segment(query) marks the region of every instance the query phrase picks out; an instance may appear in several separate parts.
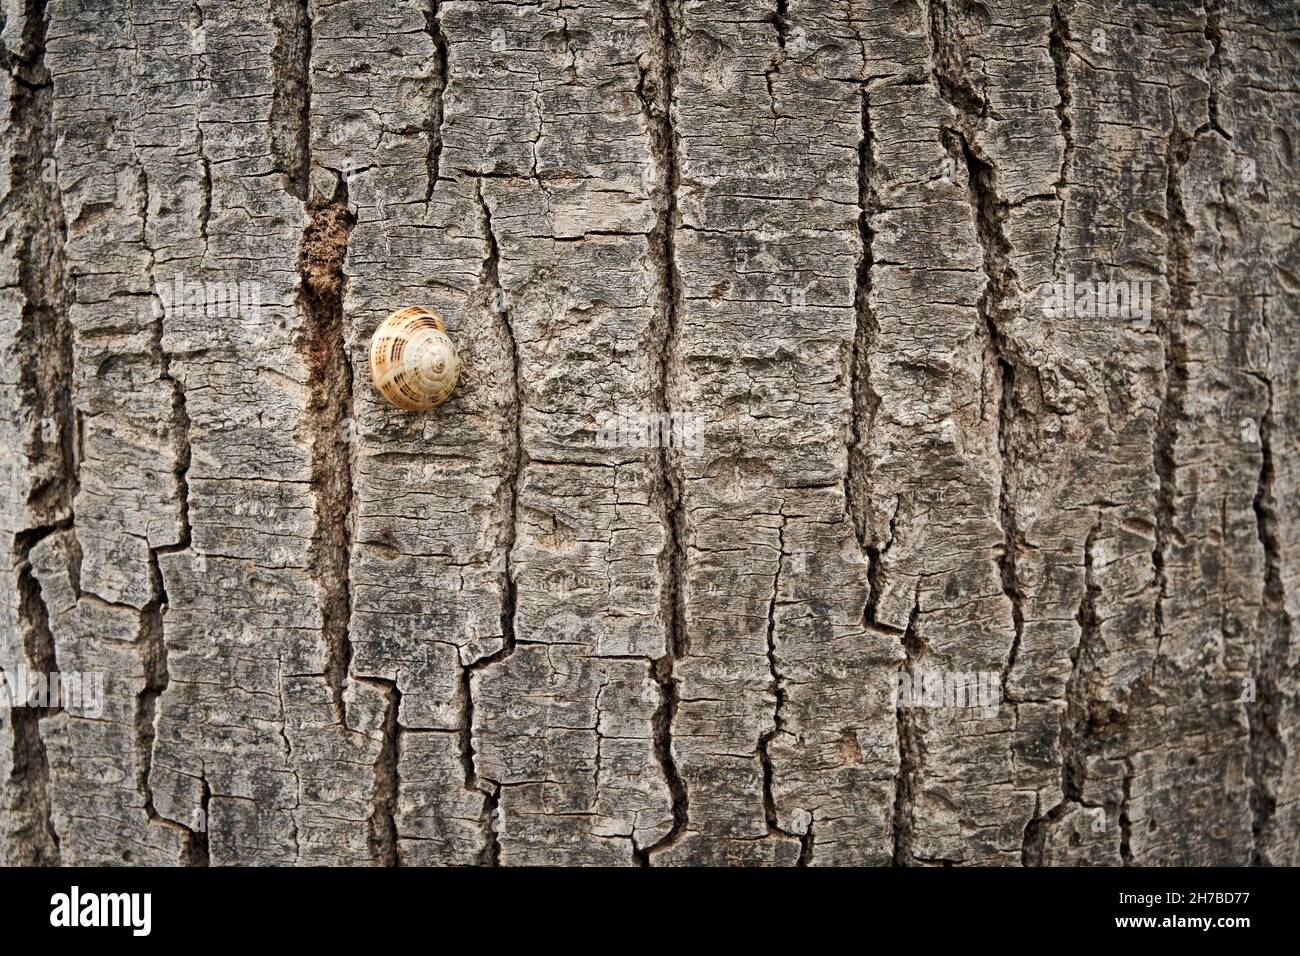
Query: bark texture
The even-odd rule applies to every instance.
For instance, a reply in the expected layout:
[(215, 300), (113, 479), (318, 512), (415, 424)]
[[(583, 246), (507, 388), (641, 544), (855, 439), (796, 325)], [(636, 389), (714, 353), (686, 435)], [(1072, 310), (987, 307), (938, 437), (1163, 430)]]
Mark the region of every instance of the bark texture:
[[(103, 713), (21, 706), (0, 714), (0, 859), (11, 864), (1300, 864), (1300, 649), (1299, 26), (1293, 5), (1235, 0), (598, 0), (219, 0), (4, 0), (0, 164), (0, 669), (104, 673)], [(386, 313), (416, 303), (443, 313), (467, 369), (451, 402), (427, 416), (395, 410), (370, 386), (365, 347)], [(1066, 277), (1150, 283), (1148, 320), (1045, 312), (1041, 290)], [(916, 669), (997, 674), (1000, 695), (991, 708), (894, 707), (895, 674)], [(597, 424), (609, 413), (674, 415), (701, 423), (698, 443), (609, 448)], [(185, 289), (205, 282), (255, 287), (260, 305), (231, 314), (181, 307)]]

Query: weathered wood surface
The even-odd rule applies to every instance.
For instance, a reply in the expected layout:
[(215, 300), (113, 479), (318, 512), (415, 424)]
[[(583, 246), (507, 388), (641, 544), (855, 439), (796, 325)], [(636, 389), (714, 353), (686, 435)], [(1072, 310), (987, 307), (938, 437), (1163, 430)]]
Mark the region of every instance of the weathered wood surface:
[[(1296, 619), (1300, 615), (1299, 24), (1289, 4), (1003, 0), (601, 0), (597, 3), (340, 0), (5, 0), (2, 27), (6, 116), (0, 160), (0, 466), (3, 472), (0, 668), (105, 673), (102, 714), (19, 707), (0, 716), (0, 858), (9, 863), (298, 864), (1300, 864)], [(467, 368), (453, 400), (428, 416), (388, 407), (369, 384), (365, 347), (384, 314), (415, 303), (444, 313)], [(1041, 291), (1067, 276), (1151, 283), (1148, 318), (1046, 314)], [(1000, 693), (991, 708), (893, 707), (897, 672), (915, 668), (996, 674)], [(597, 438), (603, 415), (672, 412), (701, 429), (683, 448), (611, 447)], [(198, 282), (249, 284), (260, 308), (185, 307), (185, 289)]]

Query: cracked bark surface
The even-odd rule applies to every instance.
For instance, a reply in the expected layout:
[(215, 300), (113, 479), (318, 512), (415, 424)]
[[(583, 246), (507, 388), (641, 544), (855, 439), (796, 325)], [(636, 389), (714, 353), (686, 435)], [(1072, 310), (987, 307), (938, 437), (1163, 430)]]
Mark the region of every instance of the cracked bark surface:
[[(992, 865), (1299, 863), (1300, 383), (1296, 16), (1241, 2), (859, 0), (517, 2), (274, 0), (13, 0), (0, 14), (6, 112), (0, 148), (0, 547), (0, 668), (103, 672), (104, 713), (21, 707), (0, 714), (0, 859), (9, 864)], [(399, 412), (370, 388), (365, 349), (378, 322), (404, 304), (442, 313), (465, 367), (453, 399), (428, 416)], [(1044, 314), (1041, 291), (1063, 277), (1150, 281), (1151, 320)], [(896, 674), (916, 667), (999, 675), (1000, 698), (991, 709), (895, 708)], [(609, 448), (596, 441), (599, 415), (611, 413), (697, 416), (701, 447)], [(170, 307), (176, 281), (257, 283), (261, 307), (236, 316)]]

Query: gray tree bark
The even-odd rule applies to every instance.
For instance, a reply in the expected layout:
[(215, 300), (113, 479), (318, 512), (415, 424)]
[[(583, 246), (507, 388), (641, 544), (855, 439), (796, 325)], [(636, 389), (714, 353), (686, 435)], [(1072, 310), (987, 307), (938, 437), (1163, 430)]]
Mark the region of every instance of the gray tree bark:
[[(0, 669), (105, 674), (103, 713), (29, 705), (0, 714), (0, 859), (13, 864), (1196, 864), (1300, 862), (1296, 615), (1300, 614), (1300, 261), (1297, 174), (1300, 26), (1288, 3), (1086, 0), (600, 0), (591, 3), (337, 0), (4, 0), (0, 209), (0, 536)], [(443, 314), (466, 368), (450, 402), (423, 416), (388, 406), (370, 384), (365, 347), (385, 314), (423, 304)], [(1052, 310), (1043, 291), (1066, 279), (1150, 283), (1147, 316)], [(895, 706), (899, 672), (995, 675), (992, 706)], [(674, 415), (690, 441), (598, 440), (606, 416)], [(200, 283), (245, 283), (243, 309), (184, 302)]]

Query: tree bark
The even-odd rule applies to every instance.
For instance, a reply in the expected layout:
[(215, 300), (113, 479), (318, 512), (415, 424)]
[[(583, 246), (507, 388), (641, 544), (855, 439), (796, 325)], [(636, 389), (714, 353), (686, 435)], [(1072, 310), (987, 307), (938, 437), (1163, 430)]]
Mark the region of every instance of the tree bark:
[[(1016, 0), (607, 0), (587, 5), (419, 0), (10, 0), (2, 18), (6, 115), (0, 167), (0, 467), (3, 473), (0, 669), (104, 675), (102, 714), (46, 702), (0, 713), (0, 859), (11, 864), (552, 864), (1300, 864), (1296, 617), (1300, 612), (1300, 258), (1296, 172), (1300, 27), (1288, 4)], [(365, 349), (385, 314), (423, 304), (443, 315), (466, 369), (451, 400), (430, 414), (399, 411), (371, 386)], [(1110, 310), (1083, 292), (1114, 281), (1130, 296)], [(962, 675), (976, 675), (979, 707), (951, 696)]]

